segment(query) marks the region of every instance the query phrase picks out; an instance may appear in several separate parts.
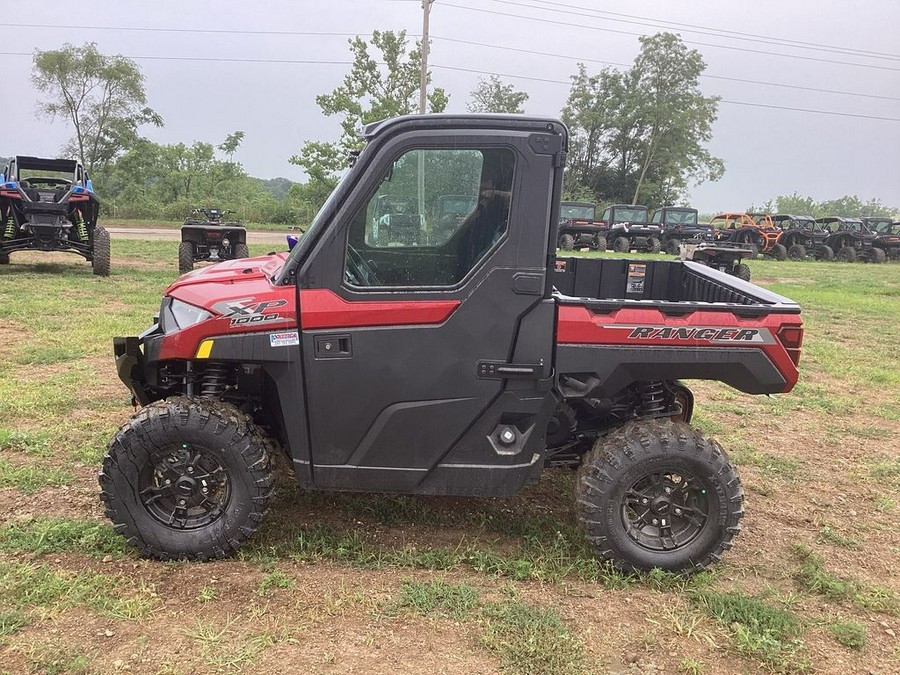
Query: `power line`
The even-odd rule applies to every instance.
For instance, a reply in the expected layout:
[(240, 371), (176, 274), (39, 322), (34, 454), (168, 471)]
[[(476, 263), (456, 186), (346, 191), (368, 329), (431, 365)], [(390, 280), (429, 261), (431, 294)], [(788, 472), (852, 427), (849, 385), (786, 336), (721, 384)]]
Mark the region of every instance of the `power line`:
[[(697, 45), (783, 58), (787, 58), (863, 68), (896, 72), (900, 72), (900, 68), (894, 68), (886, 66), (839, 61), (808, 56), (789, 54), (774, 54), (770, 52), (690, 40), (682, 40), (687, 44)], [(449, 7), (476, 12), (539, 22), (543, 24), (550, 24), (566, 26), (624, 35), (642, 37), (646, 34), (600, 27), (542, 18), (526, 16), (456, 4), (445, 2), (441, 2), (442, 7)]]
[[(203, 57), (149, 56), (130, 56), (126, 58), (137, 60), (160, 60), (183, 61), (280, 64), (321, 65), (352, 65), (353, 61), (307, 60), (281, 59), (262, 59)], [(802, 112), (825, 115), (884, 121), (900, 122), (900, 118), (893, 118), (823, 110), (799, 108), (766, 104), (735, 101), (719, 98), (720, 103), (740, 105), (764, 108)], [(431, 68), (487, 75), (565, 85), (571, 85), (570, 81), (505, 73), (501, 73), (437, 64), (433, 64)], [(0, 55), (11, 56), (34, 56), (28, 52), (0, 52)]]
[[(867, 58), (876, 58), (892, 60), (900, 60), (900, 55), (811, 42), (728, 30), (694, 24), (689, 24), (596, 9), (547, 0), (527, 0), (530, 2), (573, 10), (584, 10), (592, 13), (582, 14), (570, 11), (566, 13), (609, 21), (660, 28), (671, 28), (716, 37), (778, 45), (810, 50), (829, 52)], [(496, 3), (549, 11), (550, 9), (529, 4), (524, 4), (510, 0), (492, 0)], [(612, 16), (626, 18), (608, 18)]]
[[(553, 53), (493, 44), (432, 35), (432, 39), (497, 49), (542, 56), (567, 59), (588, 63), (595, 63), (619, 67), (630, 68), (631, 64), (620, 63)], [(762, 81), (724, 76), (720, 76), (703, 73), (699, 77), (760, 85), (824, 93), (846, 95), (857, 97), (896, 101), (900, 101), (900, 97), (895, 97), (827, 89)]]
[(186, 33), (225, 34), (265, 35), (300, 36), (321, 36), (344, 37), (367, 36), (372, 34), (367, 32), (357, 33), (307, 31), (287, 31), (228, 29), (166, 28), (156, 27), (103, 26), (82, 26), (51, 24), (0, 23), (0, 27), (35, 28), (41, 28), (75, 30), (106, 30), (146, 32)]
[[(894, 122), (900, 122), (900, 118), (894, 118), (824, 110), (800, 108), (787, 106), (779, 106), (767, 104), (746, 102), (719, 98), (719, 102), (729, 104), (793, 111), (826, 115)], [(432, 68), (503, 77), (565, 85), (571, 85), (569, 81), (537, 77), (485, 71), (461, 67), (433, 64)]]

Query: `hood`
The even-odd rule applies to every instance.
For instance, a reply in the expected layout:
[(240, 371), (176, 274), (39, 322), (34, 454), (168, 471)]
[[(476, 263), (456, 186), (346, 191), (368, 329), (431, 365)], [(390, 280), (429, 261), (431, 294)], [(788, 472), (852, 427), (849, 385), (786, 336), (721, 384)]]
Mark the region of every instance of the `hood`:
[(216, 306), (222, 302), (239, 298), (252, 298), (270, 294), (280, 289), (274, 286), (271, 281), (285, 263), (288, 252), (277, 254), (232, 260), (197, 269), (182, 276), (166, 289), (165, 294), (196, 306), (217, 312)]

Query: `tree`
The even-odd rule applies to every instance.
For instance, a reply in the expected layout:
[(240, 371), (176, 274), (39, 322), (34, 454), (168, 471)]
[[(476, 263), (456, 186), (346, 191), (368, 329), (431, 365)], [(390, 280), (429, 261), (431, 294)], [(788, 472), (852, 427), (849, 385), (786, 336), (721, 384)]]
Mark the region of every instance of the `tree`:
[(75, 134), (63, 150), (69, 154), (76, 154), (90, 171), (105, 169), (111, 161), (138, 140), (138, 128), (146, 123), (162, 127), (162, 118), (146, 104), (144, 78), (136, 64), (123, 56), (108, 56), (100, 53), (93, 42), (79, 47), (67, 44), (60, 50), (36, 51), (31, 81), (40, 92), (47, 94), (48, 99), (39, 103), (39, 112), (52, 118), (59, 117), (69, 119)]
[(480, 78), (477, 86), (471, 93), (471, 99), (467, 106), (469, 112), (478, 113), (507, 113), (520, 114), (524, 112), (523, 104), (529, 97), (527, 93), (515, 90), (511, 84), (503, 84), (501, 79), (495, 75), (491, 75), (488, 79)]
[(562, 116), (570, 129), (570, 169), (565, 189), (572, 194), (588, 189), (601, 201), (644, 202), (651, 206), (672, 203), (680, 197), (689, 183), (719, 179), (725, 170), (722, 161), (712, 156), (705, 147), (711, 138), (711, 127), (716, 118), (718, 98), (702, 96), (697, 80), (706, 67), (699, 52), (687, 49), (679, 37), (668, 32), (652, 36), (640, 38), (641, 50), (632, 67), (624, 71), (605, 69), (592, 77), (580, 63)]
[[(366, 124), (386, 118), (413, 113), (417, 110), (419, 81), (420, 44), (407, 53), (406, 31), (374, 31), (370, 44), (358, 36), (348, 41), (355, 61), (341, 84), (330, 93), (317, 96), (316, 101), (324, 114), (341, 116), (342, 135), (338, 142), (307, 141), (296, 155), (289, 159), (290, 163), (303, 167), (312, 182), (321, 184), (311, 191), (316, 194), (327, 194), (336, 181), (335, 174), (343, 168), (350, 153), (362, 148), (361, 131)], [(448, 97), (444, 89), (434, 88), (428, 95), (430, 112), (442, 112), (447, 105)], [(377, 60), (369, 52), (370, 45), (381, 55)]]
[(228, 161), (233, 163), (233, 156), (245, 137), (245, 132), (238, 130), (228, 135), (224, 141), (218, 146), (217, 146), (219, 150), (228, 155)]

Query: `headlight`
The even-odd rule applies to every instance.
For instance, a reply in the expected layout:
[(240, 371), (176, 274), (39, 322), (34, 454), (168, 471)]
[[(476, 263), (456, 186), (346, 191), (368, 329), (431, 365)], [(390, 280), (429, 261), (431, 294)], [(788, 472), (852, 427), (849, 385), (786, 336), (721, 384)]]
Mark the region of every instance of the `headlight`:
[(165, 334), (184, 329), (212, 317), (211, 313), (204, 309), (171, 297), (165, 297), (162, 302), (160, 310), (160, 326)]

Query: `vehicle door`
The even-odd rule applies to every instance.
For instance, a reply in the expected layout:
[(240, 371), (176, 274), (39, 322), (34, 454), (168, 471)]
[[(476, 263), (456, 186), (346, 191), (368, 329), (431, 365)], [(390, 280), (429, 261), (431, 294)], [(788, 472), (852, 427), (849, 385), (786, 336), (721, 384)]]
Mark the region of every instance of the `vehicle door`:
[[(401, 134), (385, 144), (337, 214), (301, 278), (300, 307), (312, 478), (317, 487), (459, 494), (509, 494), (540, 469), (546, 426), (554, 405), (551, 394), (555, 312), (547, 277), (551, 217), (559, 217), (551, 195), (558, 195), (557, 170), (544, 141), (562, 142), (558, 135), (466, 130), (466, 134)], [(435, 213), (439, 198), (448, 194), (464, 196), (477, 205), (464, 219), (435, 223), (422, 218), (420, 233), (397, 242), (373, 233), (375, 209), (389, 197), (419, 203), (419, 213)]]

